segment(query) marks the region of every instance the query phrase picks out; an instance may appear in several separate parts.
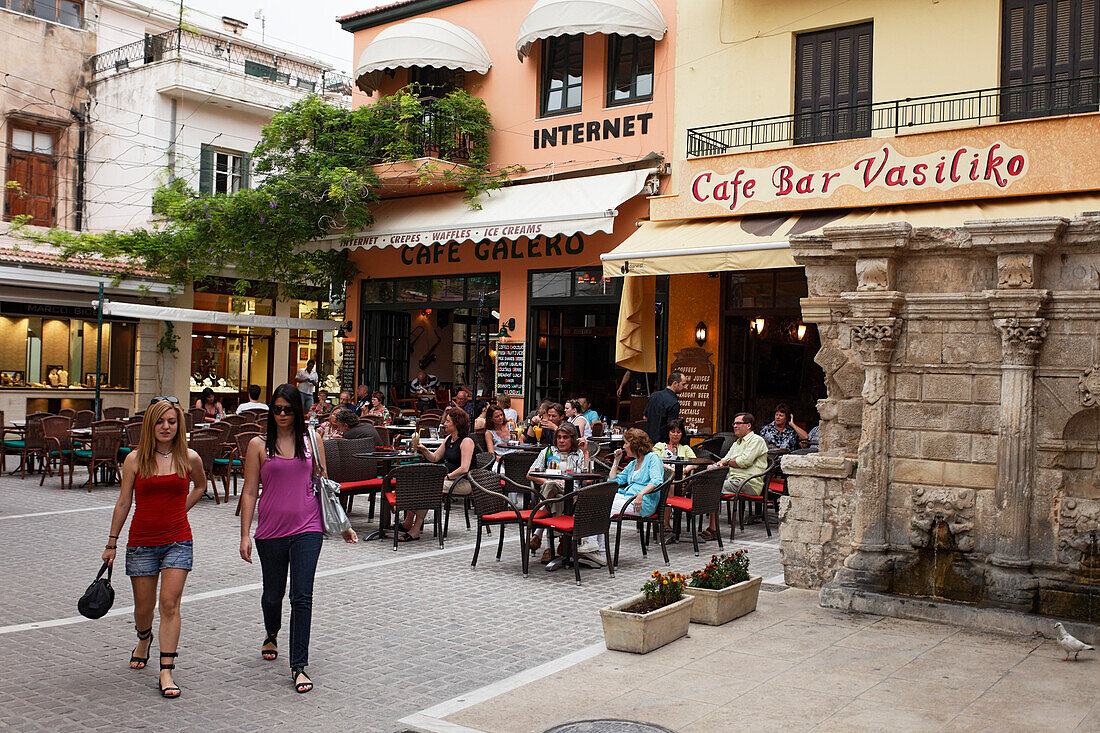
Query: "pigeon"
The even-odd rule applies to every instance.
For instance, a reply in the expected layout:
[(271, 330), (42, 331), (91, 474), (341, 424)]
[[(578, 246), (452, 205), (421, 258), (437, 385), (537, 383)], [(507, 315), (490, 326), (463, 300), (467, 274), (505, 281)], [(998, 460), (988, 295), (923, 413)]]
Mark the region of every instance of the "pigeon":
[(1061, 622), (1054, 624), (1054, 628), (1059, 633), (1058, 643), (1066, 653), (1066, 658), (1062, 661), (1069, 661), (1069, 654), (1073, 654), (1074, 661), (1077, 661), (1077, 657), (1080, 652), (1088, 650), (1094, 650), (1094, 647), (1086, 644), (1068, 633)]

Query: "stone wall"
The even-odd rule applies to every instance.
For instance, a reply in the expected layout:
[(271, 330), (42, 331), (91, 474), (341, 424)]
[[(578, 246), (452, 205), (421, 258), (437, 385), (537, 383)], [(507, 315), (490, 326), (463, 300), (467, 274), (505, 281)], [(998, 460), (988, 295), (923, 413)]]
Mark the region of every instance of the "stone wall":
[(1055, 217), (971, 222), (956, 228), (913, 228), (907, 223), (826, 229), (824, 235), (792, 238), (794, 258), (806, 268), (810, 296), (803, 301), (804, 319), (818, 324), (823, 346), (816, 359), (825, 371), (829, 396), (818, 404), (822, 420), (822, 453), (784, 458), (791, 497), (782, 509), (782, 550), (789, 583), (811, 588), (832, 582), (837, 588), (944, 599), (1084, 619), (1100, 610), (1100, 553), (1096, 536), (1100, 513), (1100, 483), (1095, 468), (1100, 439), (1100, 217), (1082, 216), (1070, 221)]

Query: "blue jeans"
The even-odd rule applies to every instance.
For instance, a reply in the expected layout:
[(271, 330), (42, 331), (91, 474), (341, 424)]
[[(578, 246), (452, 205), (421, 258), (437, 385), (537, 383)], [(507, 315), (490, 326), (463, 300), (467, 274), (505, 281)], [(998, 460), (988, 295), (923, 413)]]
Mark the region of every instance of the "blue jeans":
[(307, 414), (312, 407), (314, 403), (314, 396), (312, 393), (310, 394), (301, 393), (303, 405), (304, 412)]
[(308, 666), (308, 651), (310, 635), (314, 578), (322, 541), (322, 532), (306, 532), (285, 537), (254, 540), (261, 565), (263, 585), (261, 603), (266, 633), (274, 635), (280, 630), (282, 618), (281, 611), (289, 569), (290, 589), (290, 667), (303, 667)]

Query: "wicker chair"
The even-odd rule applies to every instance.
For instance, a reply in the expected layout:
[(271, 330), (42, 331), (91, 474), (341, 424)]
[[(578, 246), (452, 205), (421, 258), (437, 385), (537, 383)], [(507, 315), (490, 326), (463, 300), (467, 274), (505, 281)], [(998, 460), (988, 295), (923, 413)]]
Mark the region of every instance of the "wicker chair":
[[(472, 469), (468, 476), (473, 488), (471, 496), (477, 520), (477, 538), (471, 566), (475, 566), (479, 555), (483, 528), (498, 526), (498, 537), (497, 562), (501, 560), (506, 525), (516, 525), (519, 530), (520, 540), (521, 560), (524, 576), (528, 574), (528, 556), (525, 527), (532, 515), (532, 510), (521, 510), (503, 492), (525, 493), (531, 501), (536, 502), (542, 497), (531, 486), (522, 486), (511, 481), (494, 471), (483, 469)], [(540, 510), (542, 518), (550, 513)]]
[(378, 461), (356, 458), (355, 454), (373, 452), (377, 447), (373, 438), (360, 438), (352, 439), (336, 438), (323, 442), (326, 469), (328, 477), (340, 484), (340, 496), (346, 512), (350, 515), (355, 497), (360, 494), (370, 494), (370, 506), (367, 518), (373, 517), (374, 498), (383, 488), (383, 478), (378, 476)]
[[(533, 532), (535, 527), (543, 527), (549, 530), (548, 546), (553, 557), (555, 531), (570, 537), (571, 555), (575, 560), (580, 538), (603, 534), (606, 548), (610, 546), (609, 532), (611, 519), (611, 510), (618, 487), (617, 483), (609, 481), (583, 487), (558, 498), (542, 500), (531, 509), (527, 537)], [(573, 515), (540, 516), (540, 512), (550, 503), (573, 501)], [(580, 585), (580, 562), (573, 561), (576, 583)], [(610, 576), (614, 578), (614, 563), (609, 561), (607, 565)]]
[(186, 412), (192, 416), (193, 425), (199, 425), (205, 422), (207, 418), (206, 411), (202, 408), (191, 408)]
[(394, 552), (398, 547), (397, 511), (434, 510), (433, 526), (434, 536), (438, 538), (440, 549), (444, 547), (444, 537), (441, 524), (443, 495), (442, 490), (443, 481), (448, 472), (444, 465), (429, 463), (401, 465), (395, 468), (386, 476), (386, 483), (394, 489), (383, 494), (387, 504), (394, 512)]
[[(246, 429), (247, 424), (243, 422), (232, 422), (230, 428), (228, 442), (224, 442), (220, 445), (218, 454), (214, 461), (215, 472), (223, 478), (223, 487), (224, 501), (228, 504), (229, 496), (229, 483), (232, 478), (233, 492), (237, 496), (237, 477), (243, 477), (244, 460), (248, 443), (254, 437), (260, 434), (259, 431)], [(240, 440), (243, 436), (245, 441)]]
[[(215, 467), (214, 462), (217, 456), (220, 444), (219, 434), (205, 429), (204, 431), (196, 431), (191, 434), (189, 441), (189, 447), (197, 453), (202, 461), (204, 471), (208, 479), (212, 481)], [(213, 493), (216, 504), (220, 503), (215, 485)]]
[(110, 420), (124, 420), (128, 418), (129, 414), (129, 409), (121, 406), (113, 406), (102, 409), (103, 419)]
[(89, 428), (95, 420), (95, 412), (91, 410), (79, 410), (73, 417), (72, 427), (75, 429), (82, 429)]
[(140, 422), (127, 422), (124, 427), (128, 447), (132, 450), (136, 449), (140, 441), (143, 424)]
[(86, 465), (89, 471), (88, 491), (91, 492), (96, 483), (96, 467), (109, 467), (113, 470), (112, 477), (121, 474), (118, 458), (126, 436), (123, 422), (116, 420), (104, 420), (92, 423), (90, 448), (71, 450), (69, 464), (71, 485), (75, 462)]
[[(698, 530), (707, 515), (719, 513), (723, 489), (723, 484), (728, 471), (724, 468), (713, 468), (694, 472), (680, 482), (684, 485), (684, 496), (669, 496), (666, 500), (667, 505), (676, 510), (677, 514), (675, 524), (678, 534), (680, 513), (686, 514), (691, 532), (695, 556), (699, 556)], [(717, 535), (719, 550), (724, 548), (720, 531)]]
[[(721, 500), (727, 503), (727, 517), (731, 528), (730, 539), (733, 540), (735, 531), (733, 520), (734, 503), (736, 502), (739, 529), (744, 530), (744, 512), (749, 503), (759, 503), (761, 507), (761, 512), (767, 536), (771, 536), (767, 515), (771, 481), (776, 476), (780, 467), (778, 459), (771, 459), (764, 471), (742, 479), (738, 484), (735, 492), (722, 494)], [(760, 495), (750, 494), (739, 489), (754, 478), (762, 478), (763, 489)]]
[[(46, 417), (51, 417), (50, 413), (40, 412), (26, 416), (23, 444), (18, 450), (21, 457), (21, 478), (25, 478), (28, 460), (32, 461), (36, 458), (44, 458), (44, 435), (41, 421)], [(33, 472), (33, 462), (31, 466)]]
[[(65, 482), (64, 475), (64, 466), (71, 463), (71, 455), (73, 447), (70, 433), (71, 425), (71, 418), (64, 416), (59, 415), (43, 417), (41, 421), (41, 427), (44, 438), (43, 454), (45, 459), (39, 485), (43, 485), (46, 475), (53, 475), (54, 460), (57, 460), (57, 471), (64, 489)], [(69, 488), (72, 488), (72, 473), (70, 469)]]
[(72, 408), (64, 408), (58, 411), (57, 416), (66, 417), (70, 419), (75, 418), (76, 410)]
[(390, 389), (391, 403), (396, 407), (396, 412), (400, 415), (410, 414), (415, 415), (417, 411), (417, 400), (413, 398), (398, 399), (396, 388), (391, 386)]
[(643, 557), (648, 556), (648, 546), (650, 535), (650, 530), (656, 528), (666, 567), (670, 564), (666, 543), (664, 529), (664, 516), (672, 485), (672, 470), (666, 467), (662, 485), (657, 490), (659, 494), (659, 499), (654, 512), (649, 515), (642, 517), (620, 514), (611, 518), (616, 525), (616, 541), (612, 564), (617, 565), (618, 561), (622, 525), (623, 521), (635, 521), (637, 529)]
[(366, 415), (361, 417), (361, 421), (367, 422), (376, 427), (384, 426), (384, 420), (381, 416), (377, 415)]

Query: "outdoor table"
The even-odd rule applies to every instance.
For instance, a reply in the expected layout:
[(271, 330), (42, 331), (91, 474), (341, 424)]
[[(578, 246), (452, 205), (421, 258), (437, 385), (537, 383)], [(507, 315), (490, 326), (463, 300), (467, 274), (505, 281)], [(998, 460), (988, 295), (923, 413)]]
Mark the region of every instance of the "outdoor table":
[[(384, 480), (382, 490), (383, 495), (387, 491), (386, 481), (394, 463), (398, 461), (421, 459), (420, 453), (384, 451), (373, 451), (353, 454), (355, 458), (370, 460), (376, 460), (383, 463)], [(362, 538), (363, 542), (372, 540), (385, 538), (385, 530), (389, 528), (387, 511), (381, 511), (379, 521), (379, 528)]]
[[(576, 481), (591, 481), (605, 478), (602, 474), (591, 472), (554, 472), (541, 471), (528, 473), (530, 476), (550, 480), (561, 480), (564, 484), (564, 493), (569, 494), (573, 492)], [(555, 559), (546, 565), (546, 569), (551, 572), (561, 568), (571, 561), (569, 555), (571, 548), (566, 546), (565, 554)], [(564, 512), (568, 514), (573, 511), (572, 498), (565, 502)]]
[(666, 458), (662, 457), (663, 464), (672, 466), (674, 471), (674, 481), (678, 482), (682, 480), (685, 466), (704, 466), (713, 463), (709, 459), (701, 458)]
[(26, 420), (22, 419), (20, 420), (12, 420), (10, 425), (14, 428), (21, 430), (25, 429), (26, 425)]
[(446, 438), (432, 438), (428, 437), (426, 438), (420, 438), (419, 444), (432, 449), (437, 448), (446, 442)]

